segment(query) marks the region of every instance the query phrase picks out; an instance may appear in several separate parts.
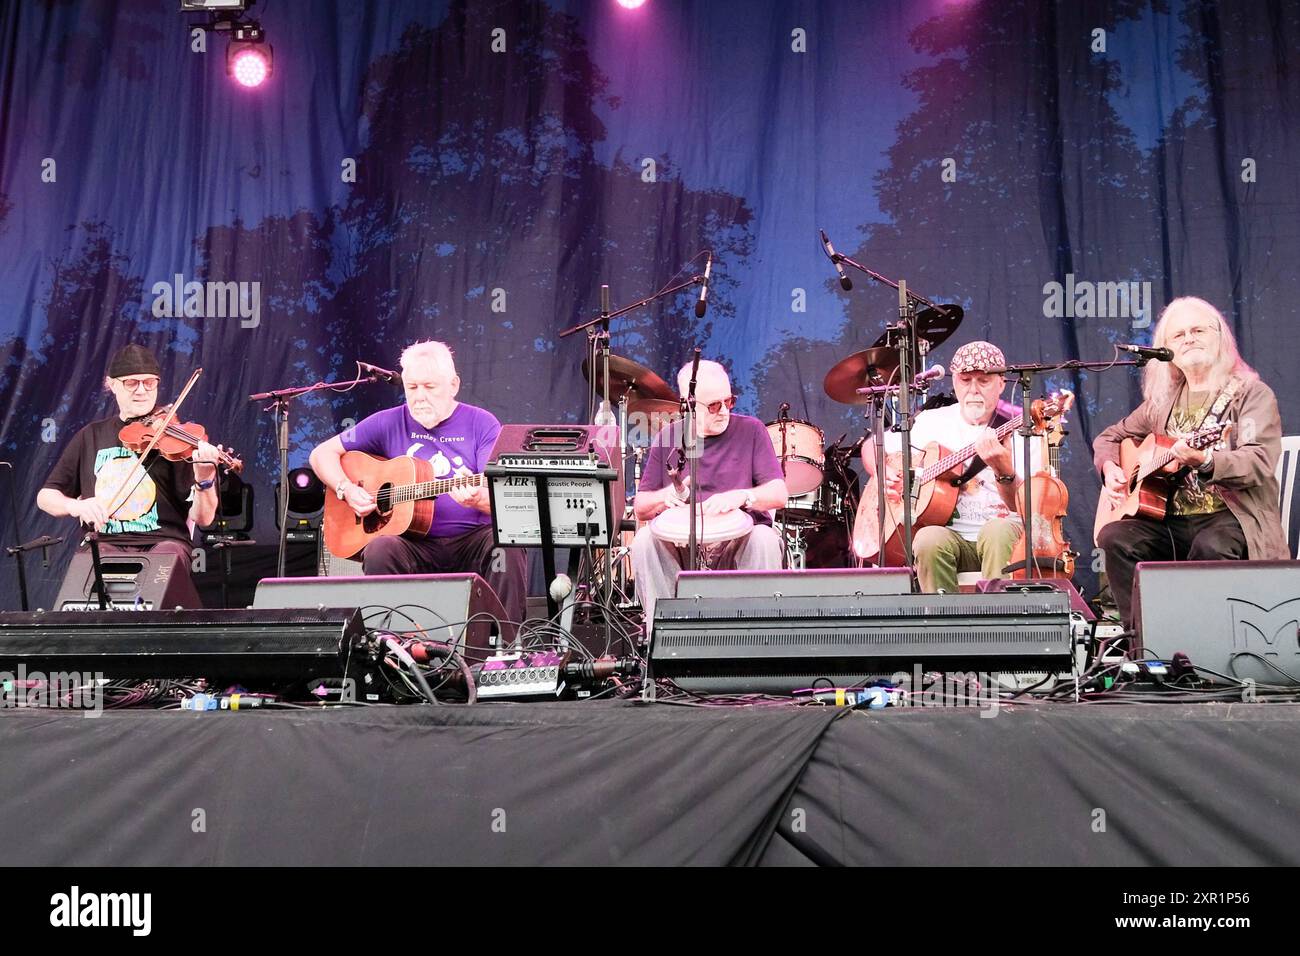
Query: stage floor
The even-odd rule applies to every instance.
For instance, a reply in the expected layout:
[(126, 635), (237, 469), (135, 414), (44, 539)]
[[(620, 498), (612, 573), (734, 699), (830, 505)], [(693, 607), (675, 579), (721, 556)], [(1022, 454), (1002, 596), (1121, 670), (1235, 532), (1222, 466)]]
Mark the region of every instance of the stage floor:
[(10, 710), (0, 713), (5, 772), (0, 780), (0, 832), (11, 863), (96, 865), (425, 864), (963, 864), (1220, 865), (1300, 863), (1300, 704), (1030, 705), (1002, 708), (991, 718), (972, 708), (908, 708), (861, 712), (809, 706), (710, 707), (595, 701), (570, 703), (358, 707), (325, 711), (182, 712), (117, 710), (92, 718), (71, 711)]

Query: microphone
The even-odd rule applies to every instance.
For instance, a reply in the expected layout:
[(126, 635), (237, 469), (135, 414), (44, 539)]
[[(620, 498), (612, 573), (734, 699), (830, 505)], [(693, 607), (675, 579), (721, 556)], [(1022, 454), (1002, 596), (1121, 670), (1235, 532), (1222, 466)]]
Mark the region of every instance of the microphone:
[(825, 252), (831, 260), (838, 274), (841, 287), (846, 291), (852, 290), (852, 281), (847, 275), (841, 261), (841, 257), (835, 251), (827, 235), (824, 230), (819, 230), (821, 239)]
[(943, 365), (937, 364), (929, 369), (916, 375), (914, 379), (914, 385), (918, 385), (922, 383), (943, 378), (947, 374), (946, 369)]
[(1120, 350), (1129, 352), (1144, 359), (1168, 362), (1173, 360), (1174, 354), (1171, 349), (1160, 347), (1151, 347), (1129, 344), (1121, 344), (1116, 346)]
[(712, 254), (710, 250), (706, 262), (706, 267), (703, 276), (703, 281), (698, 302), (695, 307), (695, 314), (697, 318), (701, 318), (705, 316), (707, 308), (707, 299), (711, 272)]
[(779, 409), (779, 420), (784, 421), (788, 420), (788, 415), (791, 407), (788, 402), (782, 402)]
[(402, 381), (400, 373), (389, 370), (364, 362), (358, 361), (357, 364), (361, 372), (370, 376), (374, 379), (388, 382), (391, 384), (402, 385)]

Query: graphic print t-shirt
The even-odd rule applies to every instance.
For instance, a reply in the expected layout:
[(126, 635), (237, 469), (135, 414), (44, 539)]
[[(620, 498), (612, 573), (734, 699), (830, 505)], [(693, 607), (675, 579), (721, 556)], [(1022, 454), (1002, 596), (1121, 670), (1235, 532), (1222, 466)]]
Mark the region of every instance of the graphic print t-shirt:
[[(1204, 483), (1200, 471), (1192, 468), (1171, 498), (1169, 504), (1170, 513), (1177, 516), (1212, 514), (1224, 510), (1227, 506), (1221, 495), (1210, 485)], [(1195, 433), (1208, 414), (1218, 393), (1208, 391), (1184, 393), (1179, 403), (1175, 403), (1167, 421), (1166, 432), (1170, 437), (1185, 438)]]
[[(963, 538), (972, 541), (976, 540), (981, 529), (989, 520), (1016, 516), (1002, 501), (993, 469), (986, 467), (969, 480), (959, 493), (955, 513), (948, 526)], [(971, 425), (962, 417), (960, 404), (921, 411), (915, 418), (910, 434), (916, 464), (916, 454), (932, 441), (952, 452), (974, 443), (980, 436), (986, 426)], [(1013, 434), (1012, 448), (1016, 474), (1023, 478), (1023, 439)], [(885, 437), (886, 452), (901, 451), (900, 435), (888, 432)], [(1039, 446), (1036, 441), (1031, 447), (1032, 467), (1036, 470), (1041, 467)], [(1017, 408), (999, 405), (999, 413), (1004, 417), (1015, 417), (1019, 413)], [(968, 460), (961, 470), (970, 464)]]
[[(355, 450), (385, 458), (408, 456), (426, 460), (431, 463), (435, 480), (481, 473), (500, 432), (502, 426), (493, 414), (481, 408), (460, 402), (446, 420), (429, 430), (414, 420), (405, 404), (378, 412), (368, 417), (340, 437), (345, 450)], [(491, 523), (491, 516), (458, 504), (447, 494), (435, 499), (434, 518), (427, 537), (443, 537), (459, 535)]]
[(117, 416), (111, 416), (82, 428), (67, 445), (43, 486), (54, 489), (73, 499), (97, 497), (107, 507), (113, 494), (125, 482), (125, 500), (105, 526), (104, 533), (112, 536), (115, 544), (154, 544), (161, 538), (172, 538), (188, 544), (192, 539), (187, 524), (194, 475), (192, 465), (168, 461), (156, 452), (151, 453), (143, 478), (139, 469), (130, 475), (139, 457), (120, 443), (118, 433), (126, 423)]

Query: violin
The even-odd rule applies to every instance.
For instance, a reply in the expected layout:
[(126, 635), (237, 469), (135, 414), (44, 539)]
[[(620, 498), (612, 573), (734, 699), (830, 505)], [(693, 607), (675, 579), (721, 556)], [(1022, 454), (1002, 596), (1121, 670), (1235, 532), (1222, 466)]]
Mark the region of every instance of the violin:
[[(150, 446), (169, 461), (189, 461), (195, 453), (199, 444), (208, 441), (208, 435), (203, 426), (196, 423), (182, 423), (170, 422), (172, 405), (160, 407), (149, 415), (125, 425), (119, 432), (118, 436), (123, 445), (138, 455), (143, 455)], [(219, 449), (219, 463), (235, 474), (242, 472), (243, 464), (240, 459)]]
[[(1077, 552), (1072, 551), (1063, 531), (1063, 520), (1067, 512), (1069, 498), (1068, 489), (1059, 476), (1060, 446), (1066, 434), (1064, 416), (1072, 406), (1074, 399), (1072, 391), (1064, 390), (1051, 397), (1060, 410), (1049, 422), (1044, 421), (1040, 439), (1044, 444), (1046, 466), (1030, 478), (1034, 513), (1030, 522), (1033, 544), (1032, 557), (1026, 557), (1026, 540), (1023, 534), (1014, 547), (1007, 569), (1012, 579), (1072, 579)], [(1017, 510), (1024, 516), (1024, 487), (1017, 494)], [(1037, 413), (1034, 420), (1039, 425)]]

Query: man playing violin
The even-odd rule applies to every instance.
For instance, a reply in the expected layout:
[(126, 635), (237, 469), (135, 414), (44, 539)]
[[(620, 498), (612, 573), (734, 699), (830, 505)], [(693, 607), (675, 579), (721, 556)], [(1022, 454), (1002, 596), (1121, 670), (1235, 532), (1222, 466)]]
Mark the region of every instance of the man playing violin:
[[(951, 451), (974, 444), (977, 456), (955, 477), (960, 486), (954, 513), (947, 525), (917, 528), (912, 545), (921, 591), (956, 593), (958, 571), (980, 571), (985, 580), (1000, 579), (1023, 529), (1017, 506), (1017, 492), (1023, 480), (1023, 438), (998, 440), (994, 428), (1015, 415), (1013, 410), (999, 406), (1004, 386), (1003, 376), (995, 371), (1007, 365), (1002, 351), (988, 342), (976, 341), (960, 346), (949, 363), (957, 404), (921, 411), (914, 420), (910, 434), (912, 447), (918, 451), (933, 442)], [(902, 473), (886, 465), (886, 494), (892, 502), (899, 502), (902, 492)], [(863, 443), (862, 458), (868, 473), (874, 473), (876, 458), (871, 440)], [(886, 451), (898, 451), (897, 434), (886, 437)]]
[[(776, 570), (782, 566), (782, 542), (771, 526), (770, 510), (786, 506), (788, 494), (782, 471), (765, 427), (757, 418), (731, 414), (735, 402), (726, 369), (716, 361), (699, 362), (696, 393), (697, 432), (702, 444), (697, 468), (700, 506), (705, 518), (745, 509), (753, 519), (752, 530), (722, 547), (712, 562), (714, 569), (723, 568)], [(667, 509), (685, 507), (689, 491), (688, 468), (680, 451), (682, 422), (670, 424), (654, 438), (633, 504), (637, 520), (648, 523)], [(631, 546), (636, 585), (649, 631), (657, 599), (672, 596), (686, 554), (681, 547), (657, 538), (649, 525), (639, 529)], [(688, 363), (678, 374), (679, 392), (686, 396), (692, 367)]]
[[(1216, 308), (1198, 297), (1180, 297), (1168, 303), (1153, 332), (1153, 345), (1173, 350), (1172, 362), (1151, 361), (1144, 370), (1143, 403), (1131, 414), (1103, 431), (1094, 441), (1094, 462), (1104, 481), (1103, 495), (1116, 504), (1125, 498), (1128, 480), (1119, 463), (1119, 445), (1127, 438), (1140, 442), (1152, 433), (1178, 438), (1170, 451), (1188, 473), (1169, 501), (1164, 522), (1137, 515), (1105, 525), (1096, 542), (1104, 550), (1107, 579), (1124, 624), (1133, 627), (1132, 595), (1136, 565), (1142, 561), (1201, 560), (1288, 560), (1275, 471), (1280, 451), (1281, 419), (1274, 393), (1240, 355), (1229, 326)], [(1233, 423), (1224, 441), (1202, 451), (1191, 446), (1186, 438), (1212, 424)]]
[[(406, 403), (378, 412), (314, 448), (309, 463), (321, 481), (361, 517), (377, 509), (374, 496), (348, 479), (340, 462), (345, 451), (355, 450), (388, 459), (409, 455), (430, 461), (435, 480), (482, 473), (502, 426), (489, 410), (456, 401), (460, 385), (451, 350), (442, 342), (426, 341), (410, 345), (400, 357)], [(527, 558), (523, 548), (496, 548), (492, 526), (490, 498), (486, 486), (454, 487), (436, 502), (432, 524), (426, 535), (383, 536), (371, 540), (362, 553), (363, 572), (368, 575), (471, 572), (480, 574), (496, 592), (510, 621), (522, 622), (526, 616)]]
[(172, 462), (154, 451), (143, 468), (136, 467), (140, 459), (118, 439), (123, 426), (150, 414), (156, 409), (161, 377), (160, 365), (150, 349), (131, 343), (117, 352), (110, 362), (104, 384), (117, 401), (118, 413), (84, 426), (69, 442), (36, 497), (37, 507), (55, 517), (70, 516), (102, 533), (100, 548), (103, 553), (149, 552), (177, 554), (177, 571), (189, 574), (192, 542), (188, 521), (205, 526), (214, 520), (218, 505), (215, 463), (221, 459), (221, 447), (199, 442), (190, 462)]

